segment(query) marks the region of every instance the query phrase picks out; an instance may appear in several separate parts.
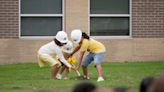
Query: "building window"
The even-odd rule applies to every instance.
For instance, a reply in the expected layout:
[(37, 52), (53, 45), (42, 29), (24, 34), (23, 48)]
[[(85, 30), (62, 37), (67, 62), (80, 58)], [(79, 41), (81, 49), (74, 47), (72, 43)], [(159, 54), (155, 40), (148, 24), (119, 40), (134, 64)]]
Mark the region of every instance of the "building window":
[(20, 0), (20, 36), (23, 37), (37, 37), (53, 36), (59, 31), (63, 29), (63, 0)]
[(90, 0), (90, 35), (93, 36), (130, 36), (130, 0)]

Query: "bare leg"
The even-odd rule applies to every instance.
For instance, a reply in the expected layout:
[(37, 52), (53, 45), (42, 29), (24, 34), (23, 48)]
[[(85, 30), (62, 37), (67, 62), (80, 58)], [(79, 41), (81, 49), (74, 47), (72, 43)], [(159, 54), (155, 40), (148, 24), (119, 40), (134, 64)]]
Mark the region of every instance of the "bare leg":
[(88, 77), (88, 71), (87, 67), (83, 66), (82, 65), (83, 71), (83, 75), (87, 77)]
[(67, 66), (63, 65), (59, 73), (60, 74), (62, 74), (66, 67)]
[(69, 72), (69, 68), (66, 68), (66, 70), (64, 76), (64, 77), (68, 77)]
[(98, 64), (97, 66), (96, 64), (97, 73), (98, 71), (98, 76), (101, 77), (103, 76), (103, 71), (101, 65), (102, 64)]
[(58, 66), (58, 64), (57, 64), (53, 66), (51, 70), (51, 78), (49, 79), (53, 80), (55, 77), (59, 69)]

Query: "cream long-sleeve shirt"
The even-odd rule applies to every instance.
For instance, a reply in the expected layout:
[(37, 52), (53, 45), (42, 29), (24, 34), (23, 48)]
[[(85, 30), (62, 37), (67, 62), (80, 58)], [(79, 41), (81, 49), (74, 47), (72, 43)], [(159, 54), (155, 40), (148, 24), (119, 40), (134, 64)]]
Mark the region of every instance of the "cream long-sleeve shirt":
[(64, 57), (63, 52), (62, 54), (62, 49), (57, 45), (56, 45), (54, 41), (52, 41), (42, 46), (38, 51), (38, 53), (51, 55), (54, 56), (56, 56), (57, 55), (61, 62), (65, 64), (67, 67), (71, 68), (71, 66)]

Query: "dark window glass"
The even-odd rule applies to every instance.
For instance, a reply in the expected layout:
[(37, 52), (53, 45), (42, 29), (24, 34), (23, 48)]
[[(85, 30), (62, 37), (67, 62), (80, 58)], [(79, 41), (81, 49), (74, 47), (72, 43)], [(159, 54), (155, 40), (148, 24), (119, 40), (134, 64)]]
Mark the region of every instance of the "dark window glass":
[(62, 14), (62, 0), (21, 0), (21, 14)]
[(58, 31), (62, 30), (62, 17), (22, 17), (21, 22), (21, 36), (55, 36)]
[(129, 34), (129, 19), (128, 17), (124, 17), (120, 18), (121, 17), (117, 18), (119, 17), (92, 17), (91, 16), (90, 21), (91, 35), (94, 36), (128, 36)]
[(129, 0), (90, 0), (90, 14), (129, 14)]

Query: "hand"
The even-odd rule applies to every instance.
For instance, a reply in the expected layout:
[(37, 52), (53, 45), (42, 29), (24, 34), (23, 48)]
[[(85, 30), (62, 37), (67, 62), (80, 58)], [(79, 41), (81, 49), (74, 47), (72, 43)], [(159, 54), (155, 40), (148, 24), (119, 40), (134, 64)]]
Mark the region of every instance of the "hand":
[(79, 66), (74, 69), (77, 71), (80, 69), (80, 66)]

